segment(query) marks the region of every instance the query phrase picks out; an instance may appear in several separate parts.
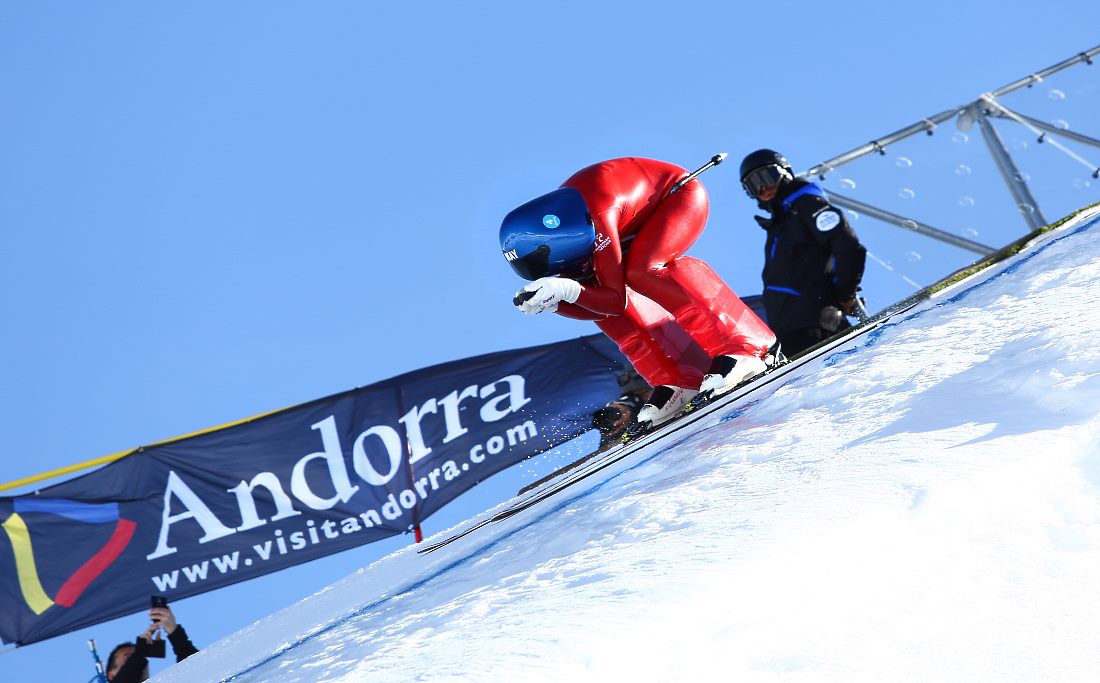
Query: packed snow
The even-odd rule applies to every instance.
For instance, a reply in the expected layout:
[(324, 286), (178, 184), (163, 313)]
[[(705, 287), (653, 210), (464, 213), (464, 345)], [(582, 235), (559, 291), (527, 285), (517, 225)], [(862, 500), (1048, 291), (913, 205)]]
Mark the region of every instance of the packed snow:
[(851, 341), (675, 437), (646, 448), (583, 483), (506, 521), (489, 525), (432, 554), (405, 549), (222, 641), (158, 676), (158, 681), (711, 681), (1073, 681), (1098, 680), (1100, 660), (1100, 212), (1091, 211), (1050, 233), (1022, 253), (891, 319), (882, 330)]

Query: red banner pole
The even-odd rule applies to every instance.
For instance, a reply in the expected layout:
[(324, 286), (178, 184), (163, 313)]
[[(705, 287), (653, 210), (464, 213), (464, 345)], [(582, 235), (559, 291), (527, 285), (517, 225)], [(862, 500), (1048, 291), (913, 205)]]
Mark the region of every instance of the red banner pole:
[[(411, 445), (406, 431), (405, 444), (405, 461), (410, 489), (413, 485), (415, 480), (415, 476), (411, 462)], [(423, 539), (423, 535), (419, 518), (420, 505), (419, 500), (412, 511), (414, 519), (413, 521), (414, 543), (420, 543)], [(399, 411), (403, 414), (407, 413), (404, 397), (403, 387), (397, 386), (396, 391)]]

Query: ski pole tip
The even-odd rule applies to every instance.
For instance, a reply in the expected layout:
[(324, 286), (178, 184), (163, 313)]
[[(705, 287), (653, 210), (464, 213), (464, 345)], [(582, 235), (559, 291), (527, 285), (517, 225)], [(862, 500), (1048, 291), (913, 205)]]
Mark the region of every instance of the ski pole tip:
[(718, 154), (713, 157), (711, 161), (716, 165), (721, 163), (729, 154), (724, 152)]

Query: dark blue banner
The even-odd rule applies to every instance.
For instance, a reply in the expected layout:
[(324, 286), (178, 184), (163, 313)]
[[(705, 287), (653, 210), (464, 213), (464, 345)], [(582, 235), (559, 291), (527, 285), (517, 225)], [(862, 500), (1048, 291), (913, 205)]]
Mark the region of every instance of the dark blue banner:
[(576, 340), (482, 356), (429, 368), (191, 437), (139, 449), (97, 471), (26, 496), (0, 498), (0, 639), (25, 645), (147, 608), (149, 593), (178, 600), (410, 530), (461, 493), (500, 470), (571, 439), (590, 428), (592, 412), (617, 394), (623, 356), (602, 334)]

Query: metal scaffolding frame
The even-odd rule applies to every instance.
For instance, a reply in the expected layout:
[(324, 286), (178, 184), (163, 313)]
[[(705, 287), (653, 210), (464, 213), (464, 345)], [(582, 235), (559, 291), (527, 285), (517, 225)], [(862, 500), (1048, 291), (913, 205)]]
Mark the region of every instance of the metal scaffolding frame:
[[(1049, 142), (1091, 169), (1093, 178), (1100, 178), (1100, 169), (1058, 144), (1053, 135), (1100, 148), (1100, 140), (1066, 130), (1011, 111), (999, 102), (998, 98), (1015, 90), (1042, 82), (1046, 77), (1081, 62), (1091, 65), (1100, 51), (1100, 45), (981, 96), (977, 100), (938, 113), (816, 165), (797, 175), (802, 178), (816, 176), (822, 180), (838, 167), (872, 153), (885, 154), (888, 146), (922, 132), (932, 135), (939, 124), (956, 117), (963, 130), (978, 122), (988, 149), (1030, 230), (1046, 226), (1047, 222), (1027, 184), (990, 120), (991, 117), (1009, 119), (1026, 126), (1039, 135), (1038, 142)], [(829, 191), (829, 195), (836, 204), (883, 221), (980, 254), (992, 253), (992, 248), (914, 220)]]

